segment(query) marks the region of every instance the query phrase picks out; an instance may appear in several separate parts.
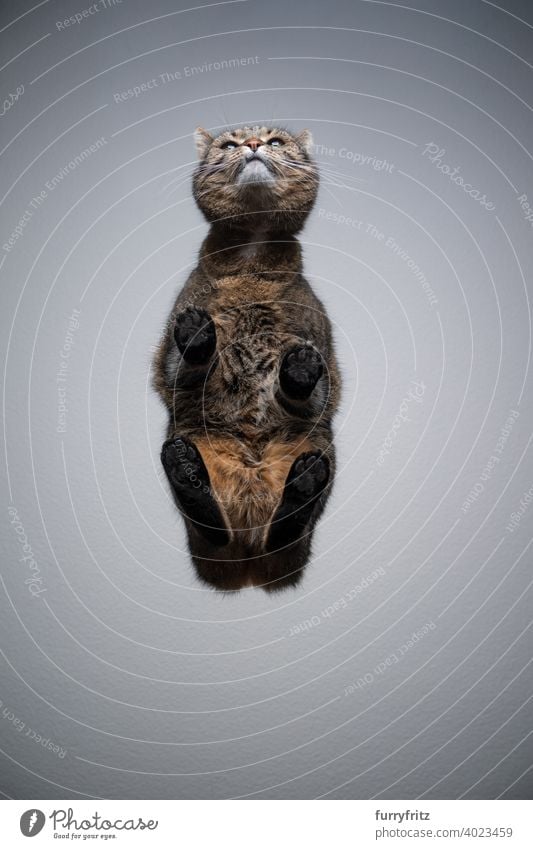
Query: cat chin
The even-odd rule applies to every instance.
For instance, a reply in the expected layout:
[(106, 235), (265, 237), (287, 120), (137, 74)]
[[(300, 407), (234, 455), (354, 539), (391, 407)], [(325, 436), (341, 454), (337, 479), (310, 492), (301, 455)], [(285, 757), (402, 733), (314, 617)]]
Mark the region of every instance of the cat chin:
[(237, 182), (238, 187), (246, 187), (250, 185), (268, 187), (275, 185), (275, 178), (265, 164), (258, 160), (253, 160), (247, 163), (239, 175)]

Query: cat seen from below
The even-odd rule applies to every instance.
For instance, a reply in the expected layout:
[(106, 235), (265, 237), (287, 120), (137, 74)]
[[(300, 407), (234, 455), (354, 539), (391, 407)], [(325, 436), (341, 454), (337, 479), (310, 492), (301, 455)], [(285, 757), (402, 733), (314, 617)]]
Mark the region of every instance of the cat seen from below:
[(169, 411), (169, 426), (160, 457), (176, 504), (184, 517), (191, 555), (199, 578), (220, 590), (237, 590), (246, 586), (259, 586), (270, 592), (297, 584), (310, 555), (311, 536), (331, 490), (335, 466), (331, 424), (339, 399), (339, 375), (333, 347), (330, 323), (323, 306), (302, 274), (302, 252), (297, 236), (316, 200), (319, 174), (310, 154), (311, 141), (308, 130), (295, 135), (284, 129), (254, 126), (225, 131), (214, 137), (202, 128), (195, 131), (199, 162), (193, 177), (194, 199), (211, 226), (200, 249), (198, 263), (177, 298), (156, 356), (155, 385)]

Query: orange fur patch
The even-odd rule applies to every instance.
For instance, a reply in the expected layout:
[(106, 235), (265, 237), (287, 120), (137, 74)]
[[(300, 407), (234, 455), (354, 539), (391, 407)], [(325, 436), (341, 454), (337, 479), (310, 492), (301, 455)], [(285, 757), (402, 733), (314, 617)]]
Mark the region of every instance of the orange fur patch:
[(274, 511), (279, 503), (290, 467), (300, 453), (313, 449), (306, 436), (286, 442), (268, 442), (261, 453), (255, 452), (247, 445), (229, 437), (202, 437), (195, 440), (208, 471), (212, 489), (230, 527), (242, 537), (244, 542), (255, 543), (266, 538), (266, 531)]

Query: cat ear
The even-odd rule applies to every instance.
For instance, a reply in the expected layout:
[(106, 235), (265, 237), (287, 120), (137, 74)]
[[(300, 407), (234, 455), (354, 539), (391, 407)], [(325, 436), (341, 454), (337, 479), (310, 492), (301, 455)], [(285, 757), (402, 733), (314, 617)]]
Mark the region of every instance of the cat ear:
[(307, 129), (303, 129), (295, 138), (295, 139), (300, 146), (304, 149), (307, 154), (311, 154), (313, 146), (313, 140), (311, 132)]
[(199, 159), (202, 160), (205, 156), (209, 147), (213, 140), (213, 136), (203, 128), (199, 127), (195, 131), (194, 138)]

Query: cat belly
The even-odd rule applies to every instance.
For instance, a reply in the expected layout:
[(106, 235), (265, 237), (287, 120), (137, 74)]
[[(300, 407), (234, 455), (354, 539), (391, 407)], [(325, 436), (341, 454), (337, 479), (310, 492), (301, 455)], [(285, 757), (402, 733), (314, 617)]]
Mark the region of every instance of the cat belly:
[(279, 319), (276, 308), (263, 304), (240, 304), (229, 311), (213, 316), (217, 330), (218, 373), (217, 381), (222, 392), (221, 406), (233, 422), (241, 422), (258, 427), (266, 426), (273, 413), (272, 407), (279, 368), (280, 353), (286, 336), (279, 329)]
[(208, 469), (212, 491), (232, 530), (246, 545), (263, 544), (273, 514), (281, 498), (288, 472), (297, 456), (311, 448), (309, 440), (304, 436), (286, 441), (272, 440), (260, 447), (250, 442), (230, 437), (204, 435), (196, 440), (196, 444)]

